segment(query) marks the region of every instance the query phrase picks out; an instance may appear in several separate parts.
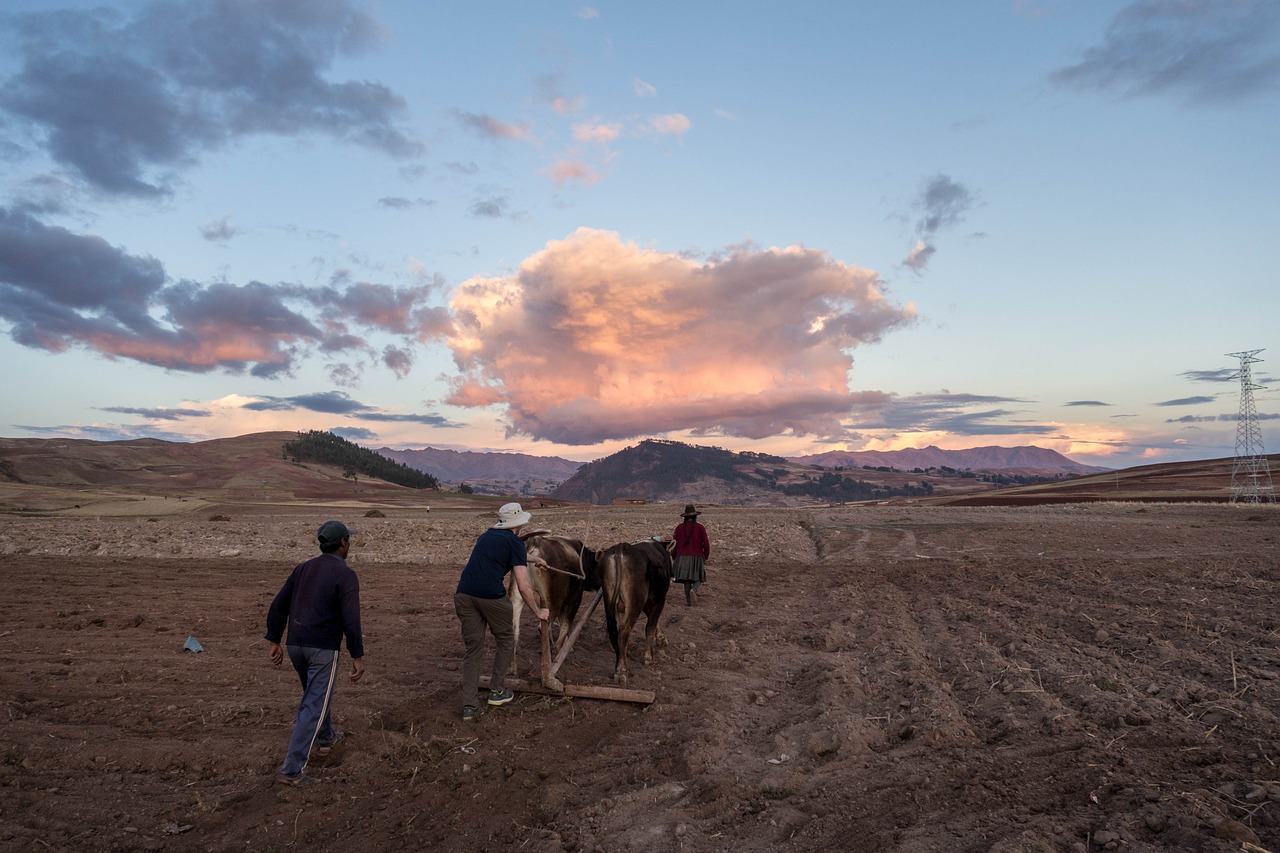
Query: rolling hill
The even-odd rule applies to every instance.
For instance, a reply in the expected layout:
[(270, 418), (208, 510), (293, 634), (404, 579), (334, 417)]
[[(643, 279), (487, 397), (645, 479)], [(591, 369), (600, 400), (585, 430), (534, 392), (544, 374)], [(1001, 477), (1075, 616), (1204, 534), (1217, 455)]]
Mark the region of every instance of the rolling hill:
[[(1146, 465), (1053, 482), (997, 489), (971, 494), (933, 497), (926, 502), (932, 505), (973, 506), (1013, 506), (1106, 501), (1163, 502), (1228, 502), (1231, 497), (1232, 471), (1235, 459), (1226, 458)], [(1280, 453), (1267, 456), (1269, 468), (1275, 472), (1280, 464)]]
[(352, 478), (345, 467), (308, 462), (291, 462), (284, 450), (286, 443), (297, 440), (298, 432), (270, 432), (193, 443), (169, 442), (153, 439), (109, 442), (69, 439), (0, 438), (0, 511), (91, 510), (105, 503), (150, 499), (152, 513), (184, 511), (183, 502), (220, 503), (274, 503), (348, 501), (424, 506), (440, 493), (405, 487), (364, 476)]

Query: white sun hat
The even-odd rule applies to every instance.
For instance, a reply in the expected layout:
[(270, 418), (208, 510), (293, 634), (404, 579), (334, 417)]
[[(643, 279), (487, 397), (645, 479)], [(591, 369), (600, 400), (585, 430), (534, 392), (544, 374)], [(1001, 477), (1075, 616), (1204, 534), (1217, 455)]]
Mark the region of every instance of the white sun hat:
[(493, 527), (503, 529), (519, 527), (527, 523), (530, 519), (530, 514), (522, 509), (519, 503), (512, 502), (504, 505), (497, 512), (499, 520)]

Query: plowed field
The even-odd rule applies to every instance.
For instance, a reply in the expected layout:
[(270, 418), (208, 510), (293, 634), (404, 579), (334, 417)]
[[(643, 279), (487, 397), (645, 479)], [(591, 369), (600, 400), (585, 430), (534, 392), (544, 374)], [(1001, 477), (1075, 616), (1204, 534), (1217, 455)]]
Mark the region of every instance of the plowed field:
[[(652, 705), (518, 693), (516, 701), (464, 725), (457, 706), (461, 641), (450, 597), (471, 543), (491, 519), (474, 514), (387, 510), (387, 518), (363, 518), (363, 509), (212, 509), (155, 517), (50, 518), (6, 516), (0, 551), (5, 616), (0, 634), (0, 848), (113, 850), (822, 851), (1280, 851), (1280, 704), (1275, 507), (1111, 504), (1021, 508), (854, 507), (758, 510), (706, 508), (702, 517), (712, 537), (710, 580), (693, 608), (674, 590), (661, 621), (670, 644), (651, 666), (640, 665), (640, 638), (633, 638), (631, 688), (655, 693)], [(314, 529), (333, 514), (360, 530), (350, 561), (361, 575), (368, 672), (360, 684), (341, 678), (334, 715), (349, 738), (309, 768), (321, 784), (297, 790), (274, 784), (298, 695), (293, 671), (271, 667), (262, 635), (266, 606), (293, 565), (311, 556)], [(604, 545), (670, 531), (680, 519), (674, 507), (534, 510), (534, 525)], [(568, 683), (608, 685), (614, 660), (597, 610), (561, 674)], [(516, 675), (528, 676), (536, 662), (536, 631), (527, 610)], [(205, 651), (183, 650), (190, 635)]]

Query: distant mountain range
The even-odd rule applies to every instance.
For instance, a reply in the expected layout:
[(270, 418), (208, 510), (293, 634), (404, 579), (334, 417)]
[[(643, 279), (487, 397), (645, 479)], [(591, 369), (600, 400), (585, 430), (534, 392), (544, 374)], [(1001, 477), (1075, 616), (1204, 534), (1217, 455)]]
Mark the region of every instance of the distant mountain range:
[(1083, 474), (1102, 473), (1111, 469), (1079, 464), (1054, 451), (1033, 446), (1007, 447), (991, 446), (959, 450), (945, 450), (932, 445), (922, 449), (907, 449), (892, 451), (831, 451), (820, 454), (788, 458), (792, 462), (826, 468), (852, 468), (885, 466), (901, 470), (941, 468), (946, 467), (960, 471), (993, 472), (1052, 475), (1060, 473)]
[[(1079, 475), (1104, 472), (1110, 469), (1079, 464), (1054, 451), (1031, 446), (1009, 448), (994, 446), (962, 450), (946, 450), (931, 446), (926, 448), (889, 451), (835, 451), (800, 457), (771, 457), (779, 462), (825, 469), (888, 468), (904, 472), (947, 468), (957, 471), (1050, 477), (1062, 474)], [(398, 450), (383, 446), (377, 453), (455, 485), (465, 483), (475, 487), (512, 494), (548, 493), (575, 475), (585, 464), (554, 456), (538, 456), (520, 453), (460, 451), (432, 448)], [(744, 459), (751, 461), (760, 455), (747, 452)], [(707, 448), (731, 456), (737, 455), (717, 448)]]
[(383, 447), (377, 453), (415, 469), (432, 475), (444, 482), (456, 485), (465, 483), (472, 487), (491, 492), (510, 494), (525, 494), (546, 493), (573, 475), (584, 464), (554, 456), (546, 457), (518, 453), (455, 451), (430, 447), (400, 450)]

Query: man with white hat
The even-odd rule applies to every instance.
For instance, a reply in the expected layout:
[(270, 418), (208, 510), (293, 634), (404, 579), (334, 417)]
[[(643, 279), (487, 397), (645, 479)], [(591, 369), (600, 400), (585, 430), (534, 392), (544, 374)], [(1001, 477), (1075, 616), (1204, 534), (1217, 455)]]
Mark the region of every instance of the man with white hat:
[[(539, 601), (530, 584), (525, 543), (518, 535), (519, 529), (531, 519), (518, 503), (507, 503), (498, 510), (498, 521), (480, 535), (461, 574), (454, 600), (466, 651), (462, 671), (462, 720), (473, 720), (477, 710), (479, 682), (484, 654), (485, 628), (494, 636), (496, 647), (487, 701), (490, 706), (500, 706), (513, 700), (513, 692), (503, 686), (514, 652), (513, 608), (505, 587), (505, 576), (513, 569), (519, 591), (525, 602), (531, 605)], [(549, 620), (549, 610), (539, 603), (535, 612), (540, 620)]]

